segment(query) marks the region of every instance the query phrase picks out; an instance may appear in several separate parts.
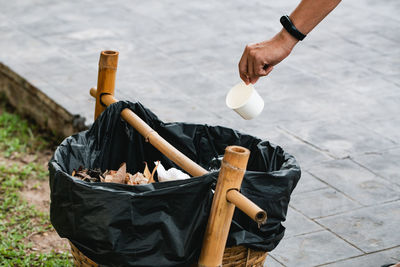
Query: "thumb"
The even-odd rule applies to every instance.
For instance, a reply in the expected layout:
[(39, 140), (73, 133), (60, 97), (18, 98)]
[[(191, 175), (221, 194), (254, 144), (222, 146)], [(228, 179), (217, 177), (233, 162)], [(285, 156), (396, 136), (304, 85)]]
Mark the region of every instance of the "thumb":
[(256, 69), (256, 72), (257, 76), (265, 76), (267, 75), (272, 71), (273, 67), (272, 65), (268, 64), (259, 64)]

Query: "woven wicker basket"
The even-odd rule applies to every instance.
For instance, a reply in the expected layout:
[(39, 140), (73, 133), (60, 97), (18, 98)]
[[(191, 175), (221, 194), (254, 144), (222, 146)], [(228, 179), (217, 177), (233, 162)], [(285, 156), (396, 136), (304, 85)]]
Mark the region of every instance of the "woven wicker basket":
[[(257, 267), (262, 267), (267, 256), (267, 252), (263, 251), (259, 251), (250, 249), (243, 246), (233, 246), (235, 247), (226, 248), (224, 252), (223, 262), (222, 267), (248, 267), (252, 266)], [(71, 251), (74, 258), (74, 265), (80, 267), (88, 267), (97, 266), (99, 265), (87, 257), (81, 252), (70, 242), (71, 247)]]
[(267, 252), (263, 251), (255, 250), (247, 248), (243, 246), (235, 246), (233, 247), (225, 248), (222, 267), (227, 267), (235, 267), (233, 266), (248, 267), (253, 266), (258, 267), (262, 267), (267, 256)]

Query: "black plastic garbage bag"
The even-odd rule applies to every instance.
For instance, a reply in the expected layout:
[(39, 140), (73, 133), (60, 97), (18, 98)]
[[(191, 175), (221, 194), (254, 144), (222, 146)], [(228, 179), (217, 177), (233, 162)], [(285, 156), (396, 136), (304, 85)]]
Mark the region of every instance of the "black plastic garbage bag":
[[(227, 246), (244, 245), (254, 248), (270, 251), (275, 248), (283, 236), (285, 228), (280, 223), (285, 220), (290, 196), (300, 177), (300, 169), (294, 157), (283, 151), (280, 147), (246, 134), (224, 127), (182, 123), (163, 123), (154, 114), (139, 103), (121, 101), (108, 107), (88, 131), (81, 132), (65, 139), (57, 149), (49, 164), (51, 196), (50, 218), (53, 225), (61, 237), (67, 238), (82, 252), (97, 263), (112, 266), (187, 266), (196, 261), (199, 255), (212, 201), (213, 193), (212, 189), (218, 176), (218, 168), (226, 146), (231, 145), (239, 145), (248, 148), (251, 152), (241, 191), (247, 197), (267, 211), (268, 217), (267, 223), (260, 227), (240, 211), (236, 209), (229, 234)], [(209, 174), (192, 179), (132, 186), (112, 183), (88, 183), (71, 176), (72, 171), (80, 166), (87, 168), (117, 169), (123, 161), (127, 163), (127, 171), (134, 173), (143, 170), (143, 161), (151, 164), (159, 159), (166, 168), (178, 167), (153, 147), (137, 132), (119, 116), (123, 108), (130, 108), (150, 126), (175, 147), (203, 167), (211, 171)]]

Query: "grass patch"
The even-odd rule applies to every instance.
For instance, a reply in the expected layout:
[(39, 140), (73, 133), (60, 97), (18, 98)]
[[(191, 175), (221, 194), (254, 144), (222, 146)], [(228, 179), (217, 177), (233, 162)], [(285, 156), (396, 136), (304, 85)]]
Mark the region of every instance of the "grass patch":
[(51, 134), (40, 129), (37, 126), (27, 119), (13, 113), (13, 109), (5, 104), (0, 96), (0, 154), (7, 158), (13, 157), (18, 158), (23, 154), (28, 154), (45, 149), (45, 148), (54, 147), (61, 141), (56, 137), (51, 135)]
[(48, 253), (43, 253), (39, 251), (31, 251), (32, 244), (27, 242), (28, 236), (34, 233), (43, 233), (52, 230), (48, 213), (40, 212), (20, 197), (20, 192), (24, 187), (27, 180), (31, 181), (48, 179), (48, 173), (43, 164), (40, 164), (37, 156), (34, 156), (32, 161), (27, 163), (22, 160), (26, 155), (39, 155), (41, 151), (53, 147), (53, 140), (49, 139), (36, 128), (33, 124), (17, 115), (10, 112), (5, 106), (0, 104), (0, 266), (72, 266), (71, 257), (69, 253), (61, 253), (53, 251)]
[(26, 238), (33, 233), (39, 233), (48, 231), (52, 229), (50, 222), (48, 213), (39, 212), (20, 197), (19, 192), (24, 185), (24, 180), (29, 179), (37, 174), (29, 167), (16, 164), (9, 166), (0, 165), (0, 193), (1, 197), (0, 206), (0, 266), (68, 266), (72, 265), (68, 253), (58, 253), (54, 252), (48, 253), (27, 253), (32, 246), (30, 243), (25, 243)]
[(27, 120), (21, 119), (18, 115), (10, 113), (4, 109), (0, 116), (0, 150), (5, 157), (10, 157), (14, 153), (30, 153), (34, 151), (34, 149), (43, 149), (47, 144), (40, 135), (36, 136), (33, 133), (34, 127), (30, 126)]

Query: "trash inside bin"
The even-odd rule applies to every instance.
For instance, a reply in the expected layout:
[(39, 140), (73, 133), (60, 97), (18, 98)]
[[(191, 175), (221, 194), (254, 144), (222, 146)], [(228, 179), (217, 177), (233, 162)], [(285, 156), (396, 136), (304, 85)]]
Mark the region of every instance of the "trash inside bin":
[[(246, 147), (251, 151), (246, 173), (242, 183), (241, 192), (268, 213), (267, 223), (260, 226), (236, 208), (226, 246), (243, 245), (252, 248), (268, 251), (274, 249), (283, 237), (285, 229), (280, 223), (285, 220), (290, 196), (300, 177), (300, 168), (293, 156), (267, 141), (224, 127), (184, 123), (165, 123), (159, 120), (156, 115), (137, 102), (120, 101), (109, 106), (88, 130), (66, 138), (58, 148), (49, 164), (51, 197), (50, 217), (53, 225), (61, 237), (67, 238), (83, 253), (97, 263), (112, 266), (187, 266), (198, 260), (213, 196), (213, 187), (218, 177), (218, 168), (226, 146), (235, 145)], [(154, 162), (160, 160), (165, 168), (179, 168), (150, 144), (119, 116), (123, 108), (129, 108), (172, 145), (211, 173), (203, 176), (189, 179), (131, 186), (124, 184), (86, 182), (71, 176), (73, 170), (82, 166), (86, 168), (99, 168), (103, 171), (108, 170), (117, 170), (122, 163), (126, 162), (127, 171), (134, 173), (143, 170), (143, 162), (148, 162), (150, 169), (154, 169)]]

